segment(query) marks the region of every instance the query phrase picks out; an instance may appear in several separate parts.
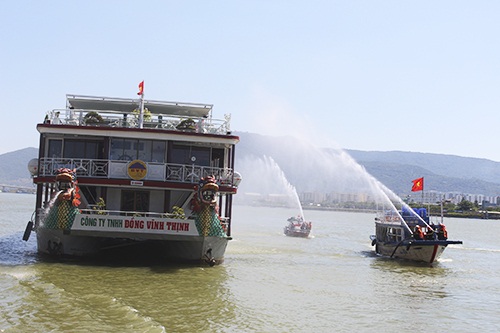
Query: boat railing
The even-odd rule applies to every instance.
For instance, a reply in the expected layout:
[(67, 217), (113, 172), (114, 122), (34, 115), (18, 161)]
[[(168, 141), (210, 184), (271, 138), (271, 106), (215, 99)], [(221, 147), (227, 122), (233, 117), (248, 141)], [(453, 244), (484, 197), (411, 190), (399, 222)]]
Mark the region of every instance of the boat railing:
[[(130, 179), (128, 172), (128, 165), (131, 161), (117, 160), (89, 159), (61, 158), (41, 158), (39, 161), (39, 167), (38, 176), (55, 176), (58, 169), (65, 168), (75, 170), (78, 178), (83, 177), (87, 177), (109, 179)], [(192, 164), (188, 165), (184, 164), (151, 162), (144, 162), (147, 167), (147, 173), (143, 180), (165, 181), (187, 183), (196, 183), (202, 178), (209, 176), (214, 176), (220, 185), (229, 185), (233, 184), (233, 178), (234, 174), (233, 169), (198, 165)]]
[[(139, 114), (132, 112), (125, 112), (109, 110), (69, 109), (55, 109), (47, 112), (44, 122), (57, 125), (89, 126), (131, 128), (139, 128)], [(230, 115), (225, 115), (225, 120), (208, 117), (191, 117), (148, 113), (144, 115), (143, 128), (152, 129), (211, 134), (218, 134), (225, 135), (230, 133)], [(187, 122), (189, 126), (181, 126)]]
[(390, 211), (385, 211), (387, 212), (378, 212), (377, 215), (377, 221), (384, 223), (396, 223), (400, 224), (402, 222), (402, 218), (401, 217), (398, 213)]

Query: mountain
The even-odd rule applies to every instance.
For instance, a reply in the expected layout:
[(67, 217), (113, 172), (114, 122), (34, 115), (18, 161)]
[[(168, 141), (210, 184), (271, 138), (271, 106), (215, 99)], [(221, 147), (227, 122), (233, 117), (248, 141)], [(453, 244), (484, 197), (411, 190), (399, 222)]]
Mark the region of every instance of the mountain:
[[(236, 154), (236, 170), (242, 172), (243, 182), (245, 181), (246, 166), (250, 165), (249, 161), (265, 156), (272, 158), (283, 172), (289, 182), (300, 192), (349, 192), (349, 187), (357, 181), (356, 177), (366, 172), (377, 179), (394, 192), (400, 195), (411, 194), (411, 180), (424, 177), (426, 191), (434, 190), (440, 192), (457, 192), (463, 194), (481, 194), (489, 196), (500, 196), (500, 163), (485, 159), (463, 157), (451, 155), (395, 151), (383, 152), (379, 151), (339, 150), (318, 148), (291, 136), (275, 137), (245, 132), (235, 132), (240, 138)], [(0, 155), (0, 184), (32, 186), (27, 166), (29, 161), (38, 156), (38, 148), (26, 148), (20, 150)], [(251, 179), (252, 183), (260, 181)]]
[(500, 183), (500, 163), (485, 159), (463, 157), (451, 155), (395, 151), (387, 152), (371, 151), (371, 152), (352, 150), (346, 150), (355, 159), (364, 163), (385, 161), (383, 162), (390, 163), (408, 165), (417, 165), (422, 166), (436, 174), (457, 178), (470, 179), (476, 179), (494, 183)]
[(32, 187), (33, 185), (30, 174), (27, 167), (30, 160), (38, 157), (38, 149), (30, 147), (0, 155), (0, 184), (15, 185), (17, 186)]

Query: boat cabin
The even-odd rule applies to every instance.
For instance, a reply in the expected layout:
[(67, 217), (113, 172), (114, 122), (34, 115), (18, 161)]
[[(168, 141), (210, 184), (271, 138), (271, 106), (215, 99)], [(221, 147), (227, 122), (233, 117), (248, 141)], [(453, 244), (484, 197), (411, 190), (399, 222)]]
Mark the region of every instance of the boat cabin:
[(203, 177), (212, 176), (218, 181), (220, 195), (219, 201), (221, 220), (230, 219), (232, 195), (236, 193), (239, 177), (234, 171), (235, 147), (240, 138), (231, 134), (228, 114), (223, 121), (212, 118), (212, 104), (185, 103), (144, 100), (144, 108), (141, 112), (140, 100), (76, 95), (66, 95), (66, 108), (49, 111), (43, 122), (37, 125), (40, 136), (40, 147), (37, 173), (33, 180), (38, 186), (37, 209), (45, 208), (56, 189), (54, 185), (57, 170), (63, 168), (75, 170), (81, 197), (81, 211), (105, 210), (107, 214), (159, 216), (172, 213), (176, 208), (182, 208), (187, 217), (190, 213), (190, 200), (193, 195), (193, 189)]

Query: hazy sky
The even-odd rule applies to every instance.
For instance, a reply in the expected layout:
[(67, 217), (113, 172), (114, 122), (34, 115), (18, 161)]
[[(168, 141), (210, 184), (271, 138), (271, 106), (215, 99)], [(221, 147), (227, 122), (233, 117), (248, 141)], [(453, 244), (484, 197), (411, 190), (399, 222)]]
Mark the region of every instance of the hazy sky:
[(145, 80), (145, 99), (207, 103), (214, 104), (214, 117), (220, 119), (230, 112), (232, 130), (279, 136), (289, 134), (320, 141), (325, 145), (350, 149), (388, 151), (393, 150), (436, 153), (485, 158), (500, 162), (500, 1), (442, 1), (312, 0), (308, 1), (272, 0), (221, 1), (25, 1), (1, 1), (0, 40), (0, 91), (2, 110), (0, 154), (38, 145), (37, 123), (43, 120), (46, 110), (64, 107), (66, 93), (129, 98), (136, 98), (138, 82)]

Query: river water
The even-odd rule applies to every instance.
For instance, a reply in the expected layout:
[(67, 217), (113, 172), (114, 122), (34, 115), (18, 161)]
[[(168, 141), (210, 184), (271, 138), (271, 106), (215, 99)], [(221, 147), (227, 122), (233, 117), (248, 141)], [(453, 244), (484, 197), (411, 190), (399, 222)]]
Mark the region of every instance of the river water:
[(70, 261), (62, 262), (43, 260), (36, 255), (35, 233), (27, 243), (21, 240), (24, 228), (33, 211), (35, 195), (0, 193), (0, 332), (364, 332), (439, 331), (462, 332), (500, 332), (500, 222), (491, 220), (445, 219), (450, 238), (463, 240), (464, 245), (451, 245), (446, 249), (439, 262), (432, 267), (376, 257), (368, 236), (374, 232), (374, 214), (305, 210), (305, 218), (313, 222), (313, 237), (306, 239), (287, 237), (282, 232), (288, 218), (298, 212), (284, 208), (234, 206), (233, 239), (229, 244), (224, 264), (215, 267), (169, 266), (147, 263), (98, 263)]

